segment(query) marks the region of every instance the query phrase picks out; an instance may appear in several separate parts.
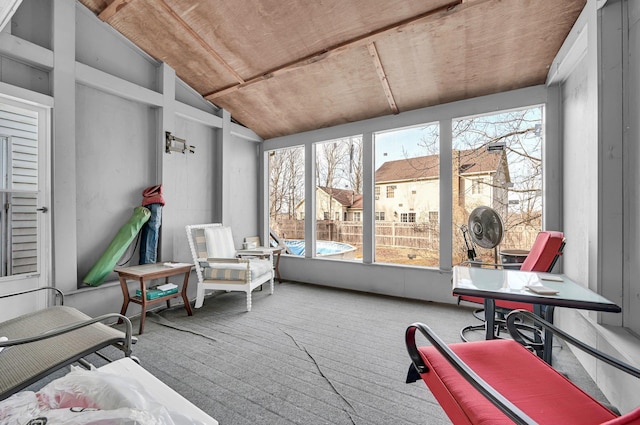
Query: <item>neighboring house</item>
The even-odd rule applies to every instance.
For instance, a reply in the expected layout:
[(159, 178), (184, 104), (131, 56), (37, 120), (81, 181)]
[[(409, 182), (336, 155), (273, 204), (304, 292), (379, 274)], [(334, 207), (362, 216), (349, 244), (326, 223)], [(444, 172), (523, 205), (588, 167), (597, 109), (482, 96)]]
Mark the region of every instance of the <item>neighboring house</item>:
[[(375, 219), (379, 221), (418, 222), (439, 222), (439, 155), (424, 156), (384, 162), (375, 173)], [(454, 207), (462, 209), (465, 215), (477, 206), (484, 205), (494, 208), (503, 216), (507, 213), (508, 194), (507, 189), (510, 180), (506, 152), (488, 152), (483, 148), (472, 150), (453, 150), (453, 178), (458, 184), (454, 186)]]
[[(375, 221), (434, 223), (439, 222), (439, 155), (424, 156), (386, 162), (379, 167), (375, 174)], [(488, 152), (483, 148), (472, 150), (454, 150), (453, 155), (453, 177), (459, 182), (454, 187), (454, 198), (458, 201), (455, 205), (460, 209), (464, 217), (477, 206), (485, 205), (494, 208), (502, 217), (506, 216), (508, 200), (508, 187), (510, 180), (506, 154), (502, 152)], [(326, 187), (316, 187), (316, 220), (351, 221), (362, 221), (363, 196), (351, 190)], [(296, 206), (296, 218), (304, 219), (304, 200)]]
[[(362, 199), (362, 194), (358, 194), (352, 190), (327, 187), (316, 187), (316, 220), (353, 221), (362, 221), (362, 210), (363, 206)], [(304, 199), (296, 206), (296, 216), (300, 219), (304, 219)]]

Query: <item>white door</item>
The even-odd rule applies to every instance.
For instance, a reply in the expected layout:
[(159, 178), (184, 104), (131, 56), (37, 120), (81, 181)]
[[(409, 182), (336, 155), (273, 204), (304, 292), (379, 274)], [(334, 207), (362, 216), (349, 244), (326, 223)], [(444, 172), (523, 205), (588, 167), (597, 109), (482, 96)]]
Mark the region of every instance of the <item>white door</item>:
[[(0, 98), (0, 295), (22, 290), (47, 286), (47, 281), (50, 274), (50, 241), (49, 232), (50, 224), (48, 180), (49, 158), (48, 154), (50, 113), (50, 109), (26, 103)], [(0, 321), (26, 312), (43, 308), (53, 294), (47, 294), (45, 290), (29, 295), (16, 298), (0, 298)]]

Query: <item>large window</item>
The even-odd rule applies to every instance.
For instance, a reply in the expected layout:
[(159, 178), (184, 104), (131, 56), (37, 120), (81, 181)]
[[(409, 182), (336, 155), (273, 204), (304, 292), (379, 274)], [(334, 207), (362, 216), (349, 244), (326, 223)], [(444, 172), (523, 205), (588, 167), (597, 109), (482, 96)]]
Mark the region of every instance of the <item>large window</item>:
[[(475, 248), (478, 260), (492, 261), (500, 251), (529, 249), (542, 225), (542, 182), (543, 106), (537, 106), (524, 109), (502, 111), (491, 114), (447, 119), (451, 124), (451, 138), (441, 139), (440, 129), (442, 121), (372, 133), (372, 145), (363, 145), (363, 136), (354, 136), (320, 142), (306, 141), (306, 149), (312, 148), (315, 158), (312, 190), (306, 189), (306, 195), (314, 197), (315, 236), (319, 246), (315, 255), (319, 256), (324, 244), (344, 246), (357, 259), (366, 258), (370, 248), (373, 262), (438, 268), (443, 260), (456, 265), (467, 259), (469, 248)], [(302, 241), (304, 237), (305, 191), (303, 182), (310, 177), (309, 163), (305, 164), (303, 146), (269, 151), (271, 229), (282, 238)], [(468, 227), (469, 214), (480, 205), (493, 209), (502, 220), (504, 236), (499, 246), (487, 249), (472, 245)], [(363, 157), (372, 157), (372, 187), (364, 187)], [(439, 248), (450, 244), (441, 240), (441, 228), (447, 228), (447, 237), (451, 237), (451, 252), (443, 256)], [(450, 213), (442, 214), (441, 194), (451, 190), (450, 204), (445, 206)], [(446, 155), (447, 164), (442, 164), (441, 142), (449, 148), (449, 141), (452, 151)], [(374, 198), (370, 211), (364, 211), (365, 197), (370, 192)], [(373, 231), (371, 247), (363, 247), (364, 233)], [(440, 169), (447, 170), (447, 179), (441, 180)], [(340, 254), (332, 258), (349, 258)]]
[[(473, 248), (479, 260), (493, 262), (498, 251), (508, 252), (513, 249), (528, 250), (541, 228), (542, 210), (542, 119), (543, 107), (525, 109), (457, 119), (452, 122), (453, 150), (452, 154), (454, 179), (453, 194), (453, 265), (467, 259), (469, 249)], [(484, 249), (473, 243), (472, 231), (467, 228), (469, 216), (476, 207), (489, 206), (501, 218), (504, 237), (499, 245)]]
[(439, 210), (439, 124), (426, 124), (421, 126), (376, 133), (374, 137), (375, 149), (375, 188), (383, 187), (387, 196), (376, 196), (375, 205), (375, 262), (435, 267), (439, 266), (439, 230), (437, 221), (431, 220)]
[(361, 215), (363, 207), (362, 178), (362, 137), (358, 135), (341, 139), (321, 142), (315, 145), (316, 155), (316, 188), (315, 192), (316, 200), (316, 232), (317, 254), (325, 258), (338, 259), (362, 259), (362, 237), (363, 233)]
[(281, 242), (292, 246), (291, 250), (300, 253), (304, 253), (304, 196), (305, 192), (304, 187), (305, 160), (303, 147), (293, 147), (269, 152), (269, 225), (272, 237)]

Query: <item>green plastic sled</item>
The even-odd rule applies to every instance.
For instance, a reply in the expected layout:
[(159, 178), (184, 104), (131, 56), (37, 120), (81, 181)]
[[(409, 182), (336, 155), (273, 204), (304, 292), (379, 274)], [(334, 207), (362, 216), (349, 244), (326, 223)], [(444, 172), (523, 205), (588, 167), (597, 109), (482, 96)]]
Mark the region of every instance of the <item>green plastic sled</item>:
[(117, 262), (122, 256), (142, 227), (150, 219), (150, 210), (144, 207), (135, 207), (131, 217), (127, 223), (121, 227), (105, 251), (83, 279), (83, 282), (92, 286), (98, 286), (102, 284), (104, 280), (113, 270)]

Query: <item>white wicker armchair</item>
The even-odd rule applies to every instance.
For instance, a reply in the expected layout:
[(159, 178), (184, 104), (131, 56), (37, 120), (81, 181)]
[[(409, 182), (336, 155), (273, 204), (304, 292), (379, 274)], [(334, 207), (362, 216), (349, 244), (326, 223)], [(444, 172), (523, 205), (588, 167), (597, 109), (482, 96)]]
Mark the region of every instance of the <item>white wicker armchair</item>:
[(199, 308), (203, 305), (205, 290), (238, 291), (246, 292), (247, 298), (247, 311), (251, 311), (252, 303), (251, 294), (253, 290), (266, 282), (270, 282), (270, 293), (273, 294), (274, 288), (274, 273), (272, 265), (272, 259), (239, 258), (234, 246), (231, 229), (218, 223), (196, 225), (186, 225), (186, 232), (198, 279), (197, 294), (195, 308)]

